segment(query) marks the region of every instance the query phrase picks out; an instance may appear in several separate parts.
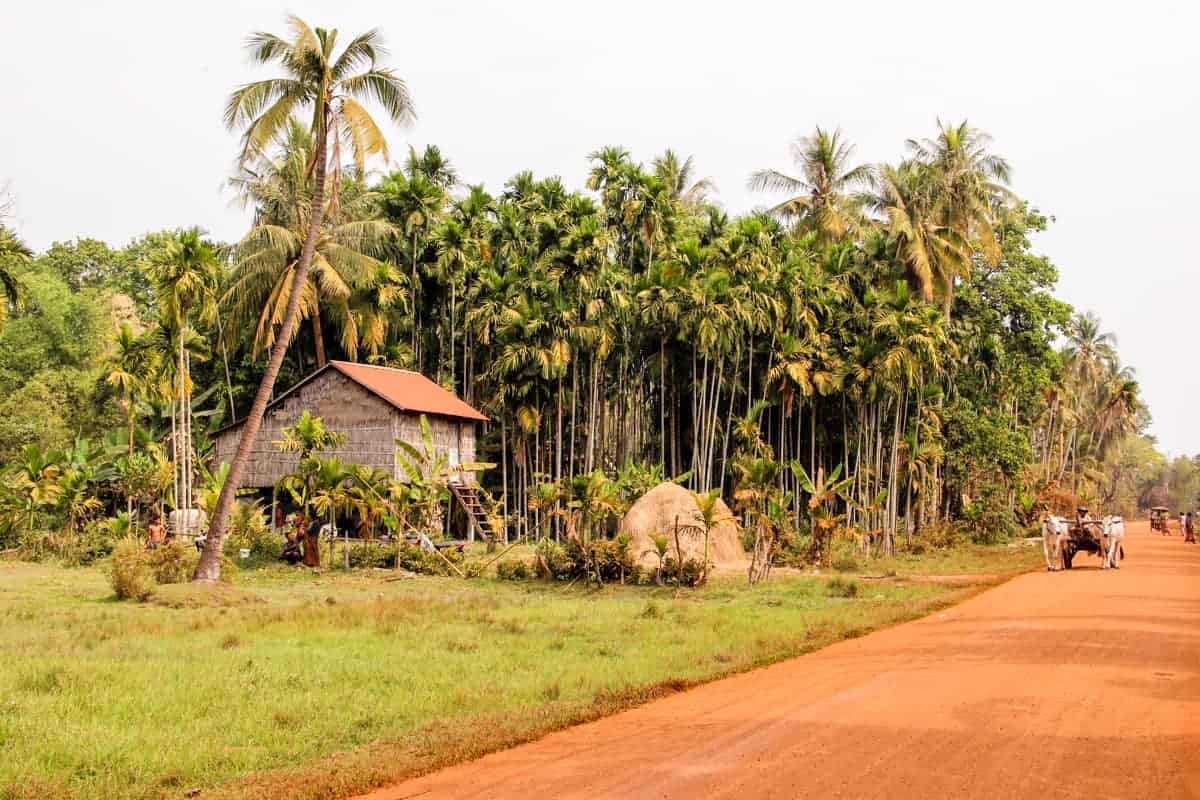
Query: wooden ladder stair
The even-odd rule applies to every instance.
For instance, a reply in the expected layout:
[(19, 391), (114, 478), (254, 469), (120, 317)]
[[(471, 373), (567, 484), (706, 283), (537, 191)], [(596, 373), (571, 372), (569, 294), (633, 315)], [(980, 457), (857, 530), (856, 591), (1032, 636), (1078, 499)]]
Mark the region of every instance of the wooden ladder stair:
[(452, 493), (464, 510), (469, 521), (484, 539), (490, 541), (495, 538), (497, 533), (493, 528), (485, 507), (476, 485), (459, 482), (451, 482), (449, 486)]

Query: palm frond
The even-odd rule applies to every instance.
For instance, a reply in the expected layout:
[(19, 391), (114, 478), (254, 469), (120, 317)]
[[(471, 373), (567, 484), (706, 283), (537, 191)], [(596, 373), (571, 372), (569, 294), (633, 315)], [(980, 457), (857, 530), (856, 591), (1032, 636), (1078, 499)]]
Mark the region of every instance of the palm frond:
[(415, 107), (405, 82), (390, 69), (374, 68), (363, 73), (343, 79), (338, 87), (341, 95), (368, 99), (379, 105), (393, 122), (403, 125), (411, 124), (416, 118)]

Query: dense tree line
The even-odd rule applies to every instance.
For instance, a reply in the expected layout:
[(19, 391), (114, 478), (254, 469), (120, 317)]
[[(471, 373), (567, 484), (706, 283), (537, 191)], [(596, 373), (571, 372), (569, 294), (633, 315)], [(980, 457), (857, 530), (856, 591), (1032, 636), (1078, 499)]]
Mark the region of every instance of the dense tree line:
[[(936, 123), (927, 138), (903, 142), (895, 164), (859, 164), (844, 133), (819, 128), (792, 143), (795, 175), (765, 168), (748, 177), (751, 188), (788, 196), (762, 211), (731, 217), (690, 159), (668, 149), (646, 163), (612, 145), (590, 153), (586, 187), (521, 170), (500, 188), (469, 184), (436, 146), (413, 151), (396, 167), (366, 102), (396, 121), (410, 121), (414, 108), (402, 81), (376, 61), (383, 53), (376, 31), (353, 39), (339, 53), (335, 34), (294, 21), (289, 36), (254, 35), (251, 53), (285, 75), (241, 86), (231, 98), (225, 121), (246, 134), (232, 189), (253, 213), (252, 226), (238, 243), (208, 243), (197, 230), (154, 233), (117, 252), (90, 240), (60, 243), (36, 258), (5, 229), (0, 276), (12, 315), (0, 337), (0, 381), (9, 413), (0, 412), (0, 448), (9, 457), (21, 446), (128, 427), (128, 440), (171, 440), (163, 455), (190, 479), (189, 453), (205, 451), (204, 430), (235, 417), (260, 415), (276, 384), (289, 384), (334, 357), (420, 370), (491, 415), (478, 456), (497, 465), (483, 481), (501, 499), (510, 534), (540, 536), (559, 525), (550, 505), (528, 500), (600, 471), (611, 475), (632, 464), (729, 496), (748, 491), (795, 528), (809, 524), (813, 496), (846, 529), (890, 552), (897, 540), (949, 519), (964, 519), (991, 536), (1032, 518), (1049, 490), (1120, 508), (1137, 501), (1152, 445), (1141, 436), (1149, 420), (1134, 379), (1098, 320), (1054, 296), (1058, 269), (1032, 245), (1050, 221), (1010, 188), (1011, 170), (985, 133), (965, 123)], [(39, 433), (27, 424), (35, 402), (46, 405), (53, 423)], [(27, 351), (40, 345), (50, 356), (39, 369)], [(836, 493), (821, 491), (834, 473), (846, 482)]]

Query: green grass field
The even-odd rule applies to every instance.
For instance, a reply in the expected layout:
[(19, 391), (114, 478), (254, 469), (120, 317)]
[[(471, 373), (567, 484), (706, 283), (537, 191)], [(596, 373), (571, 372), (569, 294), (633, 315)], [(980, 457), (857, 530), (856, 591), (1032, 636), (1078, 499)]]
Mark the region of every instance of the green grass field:
[(388, 583), (388, 572), (318, 574), (278, 568), (243, 573), (215, 594), (187, 586), (163, 587), (150, 603), (115, 602), (103, 571), (0, 561), (0, 798), (180, 798), (199, 788), (201, 797), (331, 797), (467, 758), (701, 682), (807, 651), (891, 623), (921, 615), (978, 590), (907, 579), (928, 572), (1010, 573), (1038, 564), (1040, 549), (971, 547), (951, 555), (864, 565), (863, 575), (897, 571), (900, 577), (857, 581), (857, 597), (833, 596), (829, 576), (779, 576), (752, 590), (732, 576), (695, 591), (639, 587), (586, 588), (428, 577)]

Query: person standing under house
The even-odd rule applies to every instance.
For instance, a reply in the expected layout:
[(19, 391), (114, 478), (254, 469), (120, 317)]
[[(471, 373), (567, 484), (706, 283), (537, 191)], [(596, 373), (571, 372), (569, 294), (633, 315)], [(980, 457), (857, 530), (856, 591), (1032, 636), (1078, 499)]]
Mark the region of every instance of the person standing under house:
[(304, 556), (303, 563), (310, 567), (320, 567), (320, 559), (319, 548), (322, 523), (320, 519), (316, 518), (309, 523), (302, 514), (297, 516), (297, 530), (302, 532), (304, 544)]

